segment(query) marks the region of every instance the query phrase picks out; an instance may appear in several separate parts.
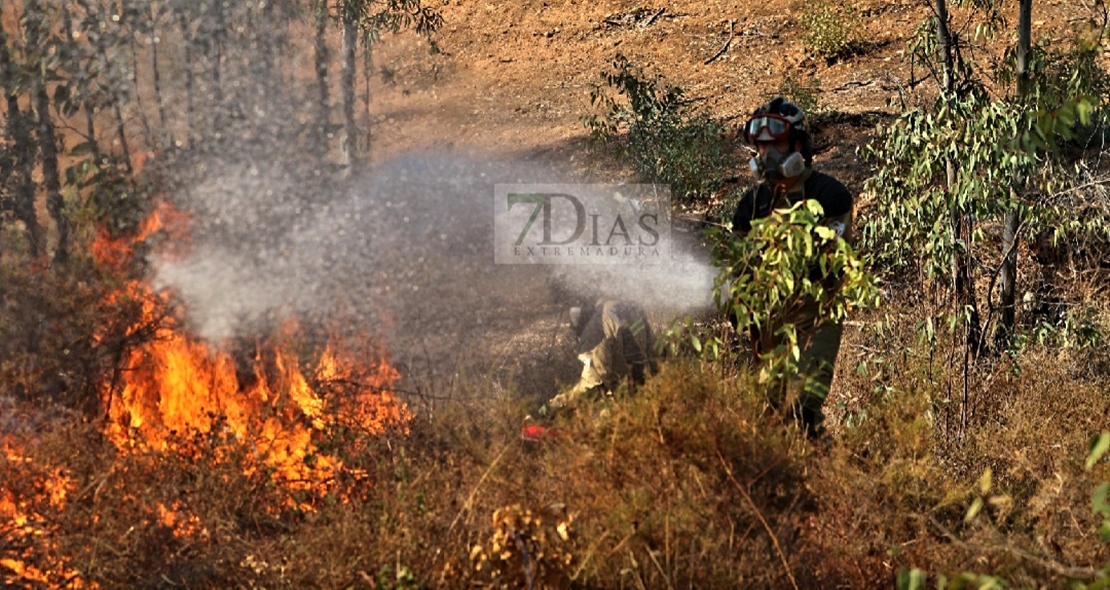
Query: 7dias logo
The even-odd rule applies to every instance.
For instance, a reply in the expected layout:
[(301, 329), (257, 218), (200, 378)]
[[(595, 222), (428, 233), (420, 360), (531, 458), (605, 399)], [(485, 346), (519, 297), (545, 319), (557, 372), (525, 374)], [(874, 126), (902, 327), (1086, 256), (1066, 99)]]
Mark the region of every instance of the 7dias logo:
[(561, 185), (506, 184), (495, 186), (495, 264), (560, 264), (652, 263), (669, 257), (670, 233), (670, 193), (663, 187), (652, 185)]

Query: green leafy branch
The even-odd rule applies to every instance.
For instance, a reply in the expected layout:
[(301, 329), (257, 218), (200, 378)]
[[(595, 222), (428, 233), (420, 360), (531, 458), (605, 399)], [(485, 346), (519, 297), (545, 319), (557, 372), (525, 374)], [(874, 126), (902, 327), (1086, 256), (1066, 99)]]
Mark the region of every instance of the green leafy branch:
[[(735, 168), (731, 145), (727, 138), (725, 124), (706, 111), (693, 108), (694, 100), (688, 99), (682, 89), (665, 83), (658, 77), (647, 77), (624, 56), (618, 54), (612, 64), (612, 70), (601, 74), (604, 85), (595, 87), (591, 94), (591, 103), (602, 108), (604, 114), (585, 117), (583, 121), (596, 145), (616, 140), (617, 155), (631, 164), (646, 182), (666, 184), (679, 202), (708, 197)], [(615, 89), (615, 95), (605, 89)]]
[(711, 235), (717, 245), (715, 262), (720, 270), (716, 279), (717, 304), (723, 312), (734, 319), (736, 330), (743, 332), (753, 329), (773, 332), (785, 342), (773, 351), (766, 351), (760, 371), (761, 381), (788, 377), (796, 373), (801, 353), (797, 334), (793, 325), (784, 320), (812, 305), (817, 305), (818, 324), (840, 321), (854, 308), (878, 305), (877, 279), (867, 269), (852, 247), (832, 229), (821, 223), (823, 212), (821, 205), (814, 200), (806, 200), (788, 209), (775, 210), (768, 217), (753, 221), (752, 230), (739, 240), (730, 232), (720, 228), (712, 230)]

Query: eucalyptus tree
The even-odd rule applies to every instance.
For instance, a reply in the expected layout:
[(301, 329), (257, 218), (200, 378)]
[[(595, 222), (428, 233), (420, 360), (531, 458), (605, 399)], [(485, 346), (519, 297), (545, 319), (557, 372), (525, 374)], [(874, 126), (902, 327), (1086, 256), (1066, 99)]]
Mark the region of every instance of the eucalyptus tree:
[(200, 20), (200, 33), (199, 38), (203, 41), (207, 48), (206, 56), (211, 73), (212, 107), (215, 113), (215, 122), (216, 130), (220, 129), (223, 117), (224, 98), (223, 77), (223, 66), (225, 51), (229, 28), (227, 13), (228, 6), (224, 0), (199, 0), (203, 16)]
[[(952, 254), (951, 271), (955, 308), (964, 310), (966, 331), (966, 353), (976, 355), (981, 351), (982, 338), (982, 328), (978, 302), (972, 277), (970, 254), (966, 246), (971, 228), (966, 209), (954, 202), (949, 204), (949, 221), (951, 225)], [(969, 68), (958, 57), (961, 47), (951, 29), (951, 24), (946, 0), (935, 0), (936, 44), (942, 66), (940, 81), (941, 101), (951, 104), (959, 100), (960, 94), (979, 91), (977, 87), (969, 88), (959, 83), (960, 76), (969, 76)], [(946, 190), (950, 190), (957, 184), (957, 154), (948, 153), (943, 158)]]
[(134, 103), (134, 111), (141, 125), (147, 146), (157, 146), (161, 141), (150, 121), (143, 103), (143, 94), (140, 87), (141, 55), (139, 48), (140, 40), (150, 45), (154, 36), (152, 31), (154, 21), (150, 17), (152, 8), (150, 0), (127, 0), (119, 3), (116, 14), (121, 28), (120, 34), (128, 60), (127, 77), (130, 87), (130, 95)]
[[(1003, 335), (1011, 330), (1017, 239), (1037, 227), (1080, 228), (1076, 210), (1058, 206), (1060, 195), (1073, 192), (1075, 158), (1061, 149), (1099, 115), (1093, 96), (1104, 96), (1109, 87), (1105, 70), (1098, 66), (1097, 44), (1080, 38), (1071, 49), (1060, 51), (1046, 47), (1008, 52), (1004, 61), (976, 52), (1006, 25), (998, 6), (990, 0), (958, 2), (971, 16), (955, 31), (944, 0), (935, 0), (936, 13), (918, 28), (909, 48), (915, 72), (938, 83), (937, 100), (920, 108), (908, 108), (891, 126), (881, 126), (866, 154), (877, 170), (865, 185), (876, 197), (876, 206), (863, 223), (863, 242), (878, 265), (906, 277), (918, 271), (920, 280), (948, 301), (922, 319), (922, 336), (933, 345), (943, 325), (948, 327), (953, 340), (951, 363), (960, 355), (966, 403), (969, 363), (979, 352), (991, 348), (986, 336), (998, 324)], [(985, 291), (986, 313), (981, 316), (975, 289)], [(1003, 296), (996, 297), (1001, 275)], [(1005, 345), (1009, 338), (1001, 337), (994, 342)]]
[[(341, 64), (341, 86), (343, 101), (342, 109), (344, 132), (342, 146), (343, 164), (349, 168), (353, 163), (358, 144), (358, 134), (355, 117), (357, 62), (357, 50), (360, 46), (365, 49), (364, 56), (368, 68), (372, 57), (372, 48), (386, 32), (395, 33), (405, 30), (412, 30), (431, 42), (432, 36), (443, 23), (442, 16), (431, 8), (422, 4), (422, 0), (339, 0), (336, 14), (342, 28)], [(436, 47), (433, 41), (431, 47), (434, 52)]]
[(121, 69), (124, 62), (123, 53), (129, 42), (129, 36), (120, 23), (122, 16), (115, 5), (106, 5), (103, 0), (75, 0), (75, 5), (80, 11), (79, 16), (75, 12), (75, 24), (89, 41), (92, 59), (88, 65), (88, 76), (95, 84), (96, 89), (86, 106), (93, 114), (103, 107), (110, 108), (113, 117), (115, 137), (121, 148), (120, 161), (128, 175), (133, 174), (131, 143), (124, 114), (124, 104), (131, 99), (130, 85)]
[(57, 80), (56, 66), (60, 55), (64, 54), (64, 44), (50, 25), (55, 19), (55, 14), (41, 0), (26, 0), (21, 22), (26, 42), (25, 55), (28, 61), (28, 83), (35, 114), (36, 134), (47, 207), (57, 232), (57, 240), (54, 252), (54, 261), (61, 263), (67, 262), (69, 255), (69, 226), (62, 197), (59, 164), (58, 141), (51, 109), (52, 102), (49, 95), (49, 85)]
[(159, 49), (163, 41), (163, 34), (167, 27), (172, 5), (166, 2), (152, 2), (147, 2), (147, 7), (149, 11), (148, 30), (150, 42), (151, 81), (157, 107), (160, 135), (160, 143), (163, 148), (173, 145), (174, 139), (166, 113), (166, 98), (163, 90), (160, 57)]
[(63, 25), (69, 48), (61, 67), (67, 71), (67, 79), (56, 94), (59, 109), (65, 118), (73, 118), (81, 111), (84, 116), (85, 128), (82, 134), (84, 141), (70, 148), (73, 154), (88, 154), (91, 159), (90, 165), (95, 168), (105, 165), (98, 141), (98, 133), (96, 125), (96, 115), (99, 109), (99, 97), (100, 91), (96, 79), (97, 60), (95, 53), (87, 43), (82, 42), (82, 37), (86, 38), (74, 17), (74, 7), (68, 2), (61, 2), (59, 6)]
[(318, 93), (316, 107), (316, 122), (313, 136), (317, 141), (317, 152), (325, 151), (329, 124), (330, 101), (328, 65), (330, 61), (330, 53), (327, 38), (328, 25), (330, 17), (327, 0), (311, 0), (313, 9), (314, 35), (314, 66)]
[(183, 57), (183, 74), (184, 78), (186, 126), (184, 148), (192, 149), (197, 126), (196, 107), (196, 85), (194, 72), (196, 57), (193, 49), (195, 37), (194, 30), (188, 13), (193, 3), (188, 0), (171, 0), (172, 12), (176, 17), (176, 24), (180, 38)]
[[(1002, 347), (1008, 346), (1015, 327), (1015, 311), (1018, 255), (1018, 235), (1020, 220), (1020, 213), (1017, 207), (1011, 207), (1005, 213), (1003, 225), (1002, 248), (1002, 261), (999, 274), (1000, 292), (1000, 315), (996, 343)], [(1030, 75), (1029, 65), (1031, 41), (1032, 0), (1019, 0), (1018, 39), (1015, 56), (1015, 76), (1017, 80), (1017, 101), (1025, 102), (1029, 94)], [(1015, 195), (1025, 187), (1021, 186), (1025, 179), (1015, 179), (1019, 184), (1011, 188)]]
[[(258, 4), (249, 3), (238, 17), (244, 23), (236, 28), (243, 31), (238, 50), (242, 58), (239, 62), (241, 80), (250, 80), (250, 85), (242, 88), (246, 93), (239, 102), (252, 105), (249, 117), (266, 144), (289, 142), (297, 133), (306, 131), (296, 122), (301, 118), (292, 114), (301, 109), (307, 109), (308, 88), (293, 79), (294, 71), (286, 66), (290, 57), (290, 26), (298, 22), (308, 13), (298, 0), (269, 0)], [(292, 48), (297, 51), (307, 50), (307, 46)]]
[(9, 154), (9, 177), (8, 185), (12, 187), (11, 208), (16, 219), (22, 222), (29, 253), (33, 259), (38, 258), (43, 248), (43, 229), (37, 217), (35, 206), (36, 191), (33, 177), (38, 148), (35, 141), (32, 121), (29, 113), (24, 112), (20, 104), (20, 94), (24, 92), (26, 73), (19, 57), (18, 47), (3, 28), (3, 7), (0, 5), (0, 79), (5, 97), (7, 116), (4, 132)]
[(252, 35), (253, 53), (258, 56), (262, 66), (258, 73), (265, 82), (279, 82), (285, 72), (283, 61), (287, 56), (286, 51), (290, 43), (289, 26), (305, 11), (297, 0), (268, 0), (257, 5), (258, 13), (254, 27), (257, 32)]

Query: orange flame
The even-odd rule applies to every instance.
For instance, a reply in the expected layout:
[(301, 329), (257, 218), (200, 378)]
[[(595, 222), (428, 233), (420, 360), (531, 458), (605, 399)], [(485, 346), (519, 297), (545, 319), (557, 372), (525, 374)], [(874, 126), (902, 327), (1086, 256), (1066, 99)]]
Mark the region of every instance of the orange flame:
[[(245, 379), (240, 377), (234, 357), (188, 335), (176, 322), (168, 295), (153, 293), (143, 282), (133, 280), (109, 297), (109, 302), (128, 300), (142, 302), (141, 320), (125, 330), (127, 340), (141, 344), (124, 352), (116, 376), (107, 376), (99, 390), (108, 416), (106, 435), (123, 454), (138, 449), (189, 454), (188, 437), (198, 434), (227, 434), (219, 439), (247, 450), (243, 472), (269, 475), (287, 493), (284, 504), (267, 508), (313, 510), (313, 501), (329, 491), (345, 467), (341, 458), (323, 452), (321, 442), (338, 426), (372, 435), (394, 429), (406, 433), (413, 416), (392, 390), (400, 374), (378, 355), (356, 355), (334, 341), (312, 362), (304, 362), (291, 344), (258, 351)], [(0, 430), (0, 531), (9, 539), (27, 540), (28, 550), (10, 549), (0, 554), (0, 585), (57, 587), (61, 579), (68, 588), (98, 588), (69, 567), (66, 558), (50, 554), (57, 523), (51, 524), (49, 514), (62, 511), (75, 485), (62, 468), (39, 464), (31, 442)], [(134, 244), (160, 231), (178, 232), (188, 219), (168, 206), (159, 206), (132, 239), (113, 238), (103, 230), (90, 248), (96, 261), (108, 271), (124, 277), (134, 255)], [(150, 507), (152, 520), (170, 529), (174, 536), (193, 538), (209, 535), (202, 520), (180, 500), (167, 500)], [(285, 341), (296, 342), (298, 329), (289, 325), (282, 336)], [(365, 473), (350, 468), (346, 473), (359, 480)], [(188, 244), (188, 240), (175, 237), (175, 242)]]
[(133, 234), (113, 238), (107, 227), (103, 226), (98, 230), (96, 238), (90, 246), (90, 251), (95, 261), (102, 265), (112, 269), (121, 270), (132, 260), (135, 245), (145, 241), (157, 232), (164, 231), (172, 235), (178, 252), (189, 246), (187, 229), (191, 219), (189, 215), (181, 212), (168, 203), (158, 202)]
[[(322, 353), (312, 374), (303, 373), (299, 359), (280, 347), (257, 351), (253, 363), (253, 379), (240, 379), (234, 357), (186, 334), (172, 317), (168, 295), (152, 293), (142, 282), (128, 284), (129, 295), (143, 301), (142, 318), (128, 333), (153, 333), (141, 347), (131, 350), (122, 363), (118, 380), (105, 382), (102, 393), (109, 419), (108, 437), (122, 450), (140, 446), (161, 451), (182, 450), (178, 442), (188, 435), (229, 432), (241, 444), (246, 445), (260, 461), (256, 468), (266, 467), (292, 491), (323, 492), (343, 466), (340, 460), (321, 452), (316, 441), (334, 426), (356, 426), (363, 434), (378, 434), (394, 427), (404, 432), (413, 416), (391, 390), (400, 374), (384, 361), (357, 359), (337, 352), (339, 345), (329, 345)], [(135, 239), (143, 239), (171, 224), (170, 232), (179, 232), (186, 217), (163, 205), (144, 223)], [(104, 238), (96, 248), (98, 259), (110, 264), (126, 264), (133, 250), (126, 242)], [(355, 383), (355, 395), (327, 399), (312, 386), (337, 382)], [(298, 330), (294, 324), (284, 329), (283, 340), (295, 342)]]
[(9, 475), (20, 474), (22, 493), (18, 494), (8, 485), (0, 486), (0, 523), (8, 523), (0, 529), (4, 531), (6, 539), (27, 541), (27, 549), (5, 552), (6, 556), (0, 558), (0, 583), (3, 587), (56, 586), (59, 580), (67, 580), (67, 588), (99, 588), (95, 583), (86, 582), (79, 574), (66, 566), (63, 558), (39, 555), (37, 560), (32, 557), (43, 545), (49, 545), (48, 520), (41, 512), (60, 511), (64, 508), (72, 482), (59, 467), (42, 472), (42, 467), (33, 464), (34, 460), (17, 449), (12, 441), (5, 437), (0, 448), (7, 465), (15, 468), (5, 470)]
[[(404, 430), (413, 416), (390, 390), (400, 374), (385, 362), (371, 363), (371, 379), (360, 378), (358, 400), (350, 410), (340, 401), (325, 400), (309, 382), (324, 383), (345, 378), (352, 370), (349, 360), (340, 359), (330, 346), (323, 353), (310, 380), (301, 369), (298, 360), (279, 349), (266, 354), (255, 355), (252, 386), (240, 382), (231, 354), (212, 349), (176, 330), (171, 321), (165, 321), (146, 345), (133, 351), (125, 361), (122, 381), (114, 393), (109, 386), (105, 389), (109, 418), (109, 437), (121, 450), (139, 445), (167, 452), (178, 448), (174, 442), (187, 433), (210, 433), (216, 427), (228, 430), (239, 442), (249, 445), (266, 466), (292, 490), (324, 491), (342, 465), (339, 460), (321, 453), (313, 437), (335, 425), (357, 426), (363, 433), (376, 434), (394, 427)], [(262, 356), (273, 358), (266, 363)]]
[(174, 537), (185, 538), (206, 537), (210, 534), (202, 525), (199, 517), (192, 515), (182, 515), (184, 511), (180, 501), (174, 501), (171, 508), (160, 502), (156, 506), (158, 523), (172, 530)]

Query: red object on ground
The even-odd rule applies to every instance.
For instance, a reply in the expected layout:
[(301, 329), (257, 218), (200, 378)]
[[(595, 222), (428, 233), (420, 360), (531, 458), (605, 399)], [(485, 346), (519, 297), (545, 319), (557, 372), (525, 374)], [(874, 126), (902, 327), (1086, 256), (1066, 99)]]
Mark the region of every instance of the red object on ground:
[(558, 437), (560, 433), (559, 429), (545, 427), (537, 424), (529, 424), (531, 417), (526, 415), (521, 427), (521, 437), (523, 440), (536, 441), (552, 439)]

